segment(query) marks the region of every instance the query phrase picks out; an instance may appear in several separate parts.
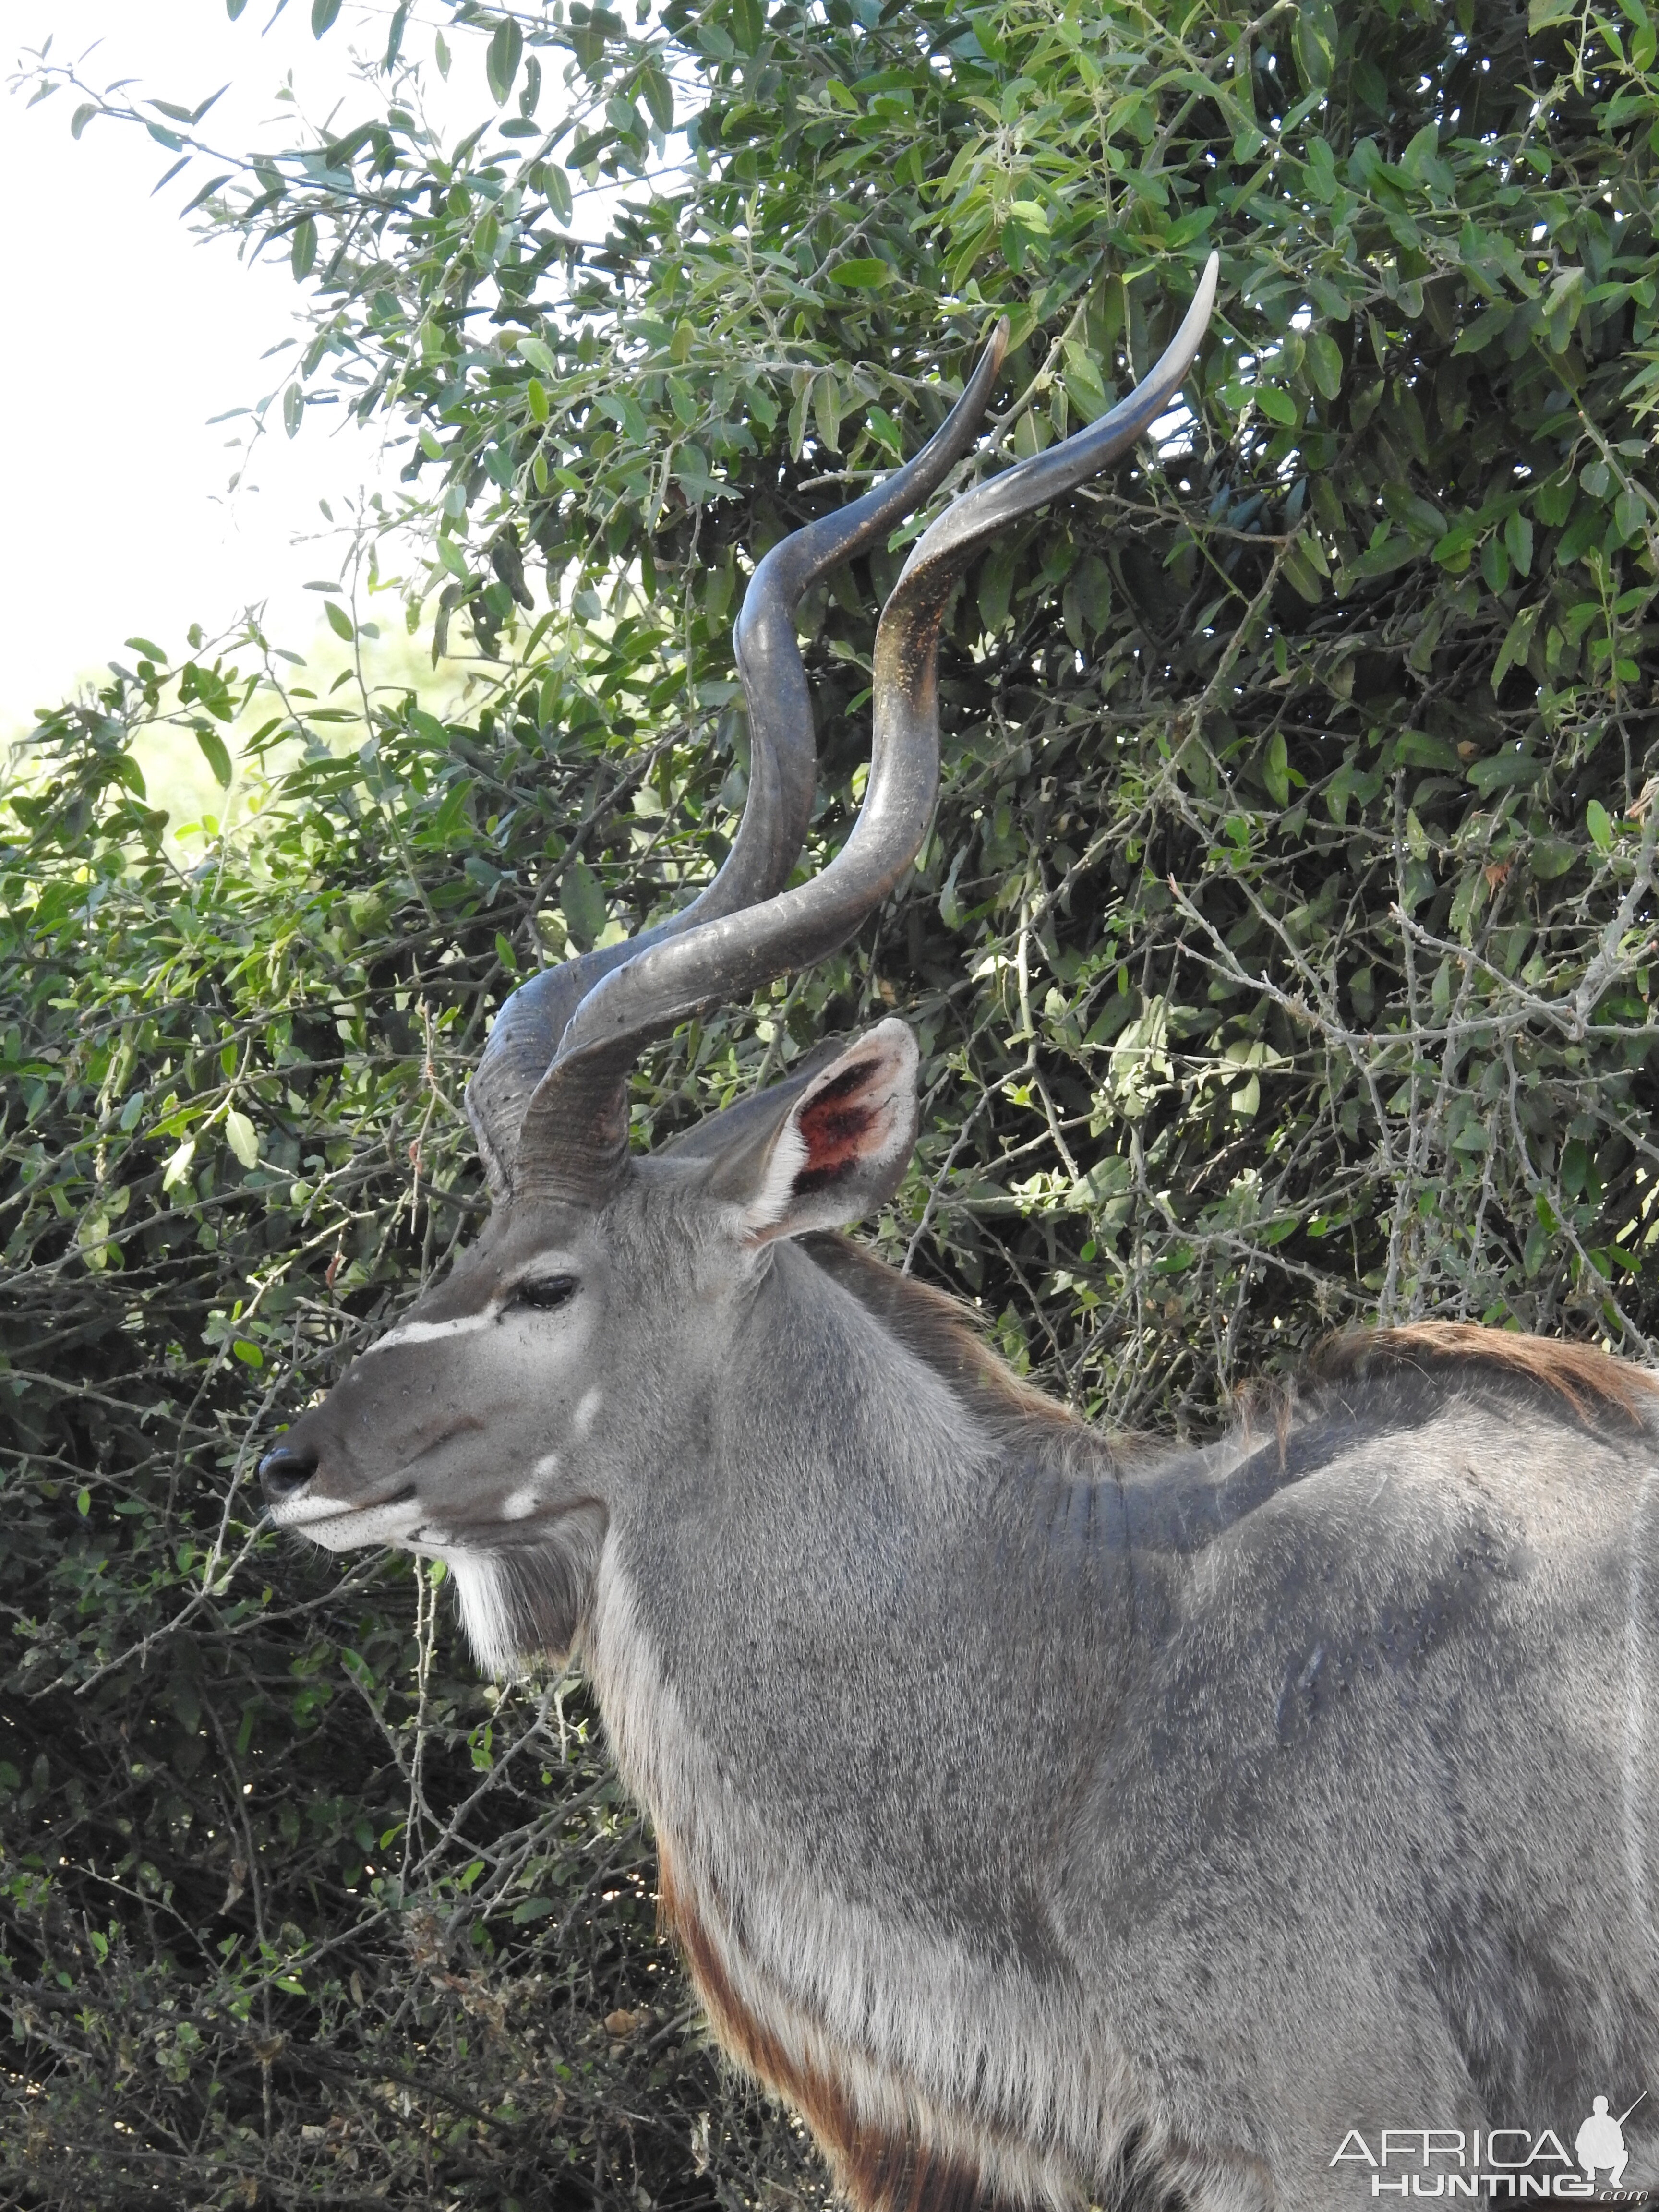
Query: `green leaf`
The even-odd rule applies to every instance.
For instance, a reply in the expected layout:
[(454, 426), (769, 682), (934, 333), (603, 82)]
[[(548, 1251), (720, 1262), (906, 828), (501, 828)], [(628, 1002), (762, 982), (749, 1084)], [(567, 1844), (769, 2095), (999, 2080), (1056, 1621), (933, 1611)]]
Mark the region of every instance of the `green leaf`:
[(330, 628), (342, 640), (349, 642), (355, 638), (356, 631), (352, 620), (344, 610), (331, 599), (325, 602), (324, 611)]
[(1506, 519), (1504, 530), (1504, 542), (1515, 571), (1523, 577), (1529, 574), (1533, 556), (1534, 536), (1532, 521), (1522, 510), (1516, 509)]
[(1397, 763), (1415, 765), (1452, 774), (1460, 773), (1462, 764), (1455, 747), (1449, 740), (1423, 732), (1409, 728), (1401, 732), (1395, 744), (1394, 757)]
[(978, 614), (982, 632), (992, 636), (1002, 629), (1007, 619), (1018, 555), (1018, 544), (1006, 541), (992, 547), (981, 568), (977, 598)]
[(1433, 181), (1442, 167), (1438, 161), (1439, 125), (1431, 120), (1423, 125), (1413, 136), (1400, 159), (1400, 165), (1408, 176), (1419, 182)]
[(231, 1109), (226, 1116), (226, 1134), (229, 1147), (243, 1168), (251, 1170), (257, 1164), (259, 1155), (259, 1142), (255, 1126), (248, 1116), (238, 1109)]
[(530, 336), (520, 336), (518, 341), (518, 352), (532, 368), (541, 370), (544, 374), (557, 377), (557, 364), (552, 352), (543, 341)]
[(192, 1137), (180, 1143), (170, 1157), (164, 1169), (161, 1188), (164, 1193), (173, 1188), (186, 1179), (192, 1164), (196, 1148), (196, 1140)]
[(1292, 396), (1276, 386), (1258, 384), (1253, 390), (1258, 409), (1269, 421), (1285, 427), (1295, 426), (1299, 420), (1299, 413)]
[(1282, 732), (1275, 731), (1268, 740), (1263, 764), (1263, 781), (1271, 796), (1280, 808), (1289, 805), (1290, 784), (1286, 740)]
[(236, 707), (223, 677), (212, 669), (191, 660), (180, 672), (179, 694), (181, 702), (198, 701), (217, 720), (228, 723), (234, 719)]
[(1510, 625), (1490, 680), (1492, 691), (1498, 693), (1510, 668), (1525, 662), (1540, 611), (1535, 604), (1519, 610)]
[(502, 17), (490, 39), (486, 54), (486, 76), (490, 92), (497, 106), (503, 106), (510, 95), (523, 52), (523, 33), (519, 23), (510, 15)]
[(1064, 347), (1065, 363), (1062, 373), (1066, 396), (1084, 422), (1092, 422), (1106, 410), (1109, 402), (1097, 363), (1086, 345), (1069, 338)]
[(1282, 573), (1301, 598), (1313, 605), (1318, 605), (1325, 596), (1322, 560), (1317, 564), (1312, 556), (1317, 551), (1317, 541), (1305, 535), (1285, 549), (1282, 562)]
[(821, 371), (814, 380), (811, 391), (812, 414), (820, 440), (830, 453), (839, 455), (842, 402), (838, 382), (833, 372)]
[(452, 786), (430, 823), (429, 835), (434, 845), (446, 851), (453, 846), (465, 820), (473, 786), (471, 779), (460, 779)]
[(897, 459), (902, 459), (903, 449), (902, 438), (897, 424), (881, 407), (872, 404), (866, 410), (865, 420), (866, 428), (873, 438)]
[(341, 0), (313, 0), (311, 13), (311, 27), (313, 38), (320, 40), (331, 27), (340, 12)]
[(283, 417), (286, 434), (290, 439), (297, 435), (302, 420), (306, 404), (305, 394), (301, 386), (295, 382), (289, 385), (284, 391), (283, 401)]
[(653, 60), (641, 73), (640, 87), (654, 122), (659, 131), (665, 134), (672, 130), (674, 120), (674, 107), (672, 88), (667, 76)]
[(528, 380), (526, 389), (526, 401), (531, 416), (538, 423), (546, 423), (550, 412), (548, 395), (544, 386), (538, 379), (532, 377)]
[(590, 949), (605, 927), (608, 915), (604, 891), (597, 876), (580, 855), (566, 870), (561, 890), (560, 906), (571, 939), (580, 951)]
[(1546, 836), (1537, 840), (1533, 846), (1529, 857), (1530, 871), (1534, 878), (1542, 881), (1553, 880), (1567, 872), (1577, 857), (1577, 848), (1568, 839)]
[(574, 202), (568, 175), (561, 164), (550, 161), (544, 168), (544, 186), (550, 209), (556, 219), (561, 225), (568, 226), (574, 215)]
[(1331, 0), (1303, 0), (1290, 27), (1297, 71), (1306, 84), (1319, 93), (1328, 83), (1337, 42), (1337, 24)]
[(193, 725), (193, 734), (215, 779), (222, 788), (228, 788), (233, 778), (233, 763), (226, 744), (216, 731), (207, 725)]
[(1466, 773), (1466, 781), (1482, 797), (1508, 788), (1527, 787), (1540, 779), (1549, 765), (1546, 758), (1522, 753), (1513, 748), (1506, 748), (1500, 752), (1473, 764)]
[(1506, 330), (1514, 315), (1514, 307), (1509, 301), (1500, 299), (1488, 306), (1461, 334), (1453, 349), (1455, 356), (1481, 351)]
[(833, 282), (851, 288), (873, 289), (884, 284), (892, 274), (888, 264), (878, 258), (870, 258), (848, 260), (839, 264), (829, 272)]
[(307, 215), (295, 225), (291, 240), (291, 264), (295, 279), (302, 280), (310, 274), (315, 262), (318, 246), (318, 229), (314, 219)]
[(1605, 854), (1611, 849), (1613, 837), (1612, 819), (1600, 801), (1591, 799), (1588, 803), (1585, 814), (1585, 824), (1589, 836), (1599, 850)]
[(1334, 400), (1340, 393), (1343, 374), (1343, 362), (1340, 350), (1334, 340), (1321, 331), (1310, 331), (1304, 341), (1305, 358), (1316, 388), (1326, 400)]
[(1555, 550), (1556, 565), (1563, 568), (1583, 558), (1594, 548), (1600, 548), (1607, 532), (1608, 521), (1607, 508), (1597, 503), (1589, 502), (1576, 514), (1563, 533)]

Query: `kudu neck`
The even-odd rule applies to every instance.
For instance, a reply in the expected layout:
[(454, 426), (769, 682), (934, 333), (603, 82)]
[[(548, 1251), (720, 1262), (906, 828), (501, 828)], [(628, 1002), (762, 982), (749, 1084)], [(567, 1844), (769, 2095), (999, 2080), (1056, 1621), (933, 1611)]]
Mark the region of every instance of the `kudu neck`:
[[(648, 1510), (616, 1519), (589, 1661), (623, 1766), (667, 1837), (759, 1821), (763, 1832), (723, 1850), (775, 1850), (792, 1874), (913, 1915), (920, 1903), (1020, 1942), (1034, 1834), (1052, 1821), (1057, 1837), (1079, 1803), (1121, 1689), (1121, 1562), (1109, 1547), (1054, 1543), (1055, 1474), (1023, 1465), (1005, 1434), (802, 1250), (781, 1247), (754, 1291), (732, 1344), (731, 1363), (683, 1427), (687, 1455), (654, 1488)], [(1035, 1826), (1018, 1834), (988, 1808), (1029, 1804)], [(964, 1744), (962, 1715), (983, 1716)]]

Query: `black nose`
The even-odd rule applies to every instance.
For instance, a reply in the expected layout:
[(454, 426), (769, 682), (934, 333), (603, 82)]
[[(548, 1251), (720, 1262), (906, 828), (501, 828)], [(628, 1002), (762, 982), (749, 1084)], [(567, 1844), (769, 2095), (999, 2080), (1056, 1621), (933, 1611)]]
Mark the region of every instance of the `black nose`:
[(258, 1470), (264, 1494), (272, 1504), (281, 1504), (302, 1488), (315, 1472), (319, 1455), (313, 1449), (296, 1447), (285, 1443), (278, 1444), (261, 1460)]

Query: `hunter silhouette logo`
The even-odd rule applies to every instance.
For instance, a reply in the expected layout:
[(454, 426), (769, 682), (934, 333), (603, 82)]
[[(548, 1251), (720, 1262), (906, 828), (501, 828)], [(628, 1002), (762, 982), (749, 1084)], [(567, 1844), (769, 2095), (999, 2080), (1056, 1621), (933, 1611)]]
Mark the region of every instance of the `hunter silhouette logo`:
[(1622, 2126), (1646, 2095), (1645, 2089), (1626, 2112), (1614, 2119), (1608, 2112), (1609, 2100), (1605, 2094), (1595, 2095), (1591, 2114), (1582, 2124), (1574, 2142), (1575, 2154), (1586, 2180), (1593, 2184), (1598, 2171), (1607, 2170), (1607, 2186), (1616, 2191), (1621, 2186), (1629, 2155), (1623, 2139)]
[(1569, 2149), (1562, 2134), (1550, 2128), (1500, 2126), (1489, 2129), (1385, 2128), (1370, 2135), (1351, 2129), (1330, 2161), (1331, 2166), (1357, 2166), (1368, 2174), (1371, 2197), (1467, 2198), (1493, 2203), (1533, 2199), (1606, 2206), (1653, 2204), (1659, 2192), (1640, 2184), (1625, 2186), (1631, 2152), (1624, 2139), (1623, 2126), (1648, 2095), (1645, 2089), (1615, 2118), (1607, 2094), (1597, 2094)]

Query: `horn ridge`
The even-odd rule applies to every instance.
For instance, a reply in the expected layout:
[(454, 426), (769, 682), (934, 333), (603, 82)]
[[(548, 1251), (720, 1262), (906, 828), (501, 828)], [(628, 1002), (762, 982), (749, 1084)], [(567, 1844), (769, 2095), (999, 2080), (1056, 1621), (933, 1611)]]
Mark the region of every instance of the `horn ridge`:
[[(598, 981), (573, 1013), (556, 1057), (526, 1110), (519, 1140), (522, 1176), (539, 1192), (597, 1203), (623, 1157), (615, 1136), (598, 1145), (594, 1100), (625, 1091), (628, 1069), (641, 1044), (725, 999), (744, 997), (778, 974), (807, 966), (842, 946), (901, 879), (927, 833), (938, 788), (937, 650), (950, 591), (981, 545), (1009, 523), (1076, 487), (1133, 446), (1165, 407), (1194, 362), (1214, 303), (1219, 258), (1212, 253), (1178, 332), (1146, 378), (1105, 416), (1072, 438), (979, 485), (950, 505), (918, 541), (880, 617), (875, 651), (872, 757), (864, 803), (842, 849), (817, 878), (640, 951)], [(606, 1117), (611, 1133), (619, 1127), (614, 1103)]]
[[(865, 550), (935, 490), (974, 442), (1003, 356), (1009, 326), (1000, 323), (961, 396), (939, 429), (916, 455), (857, 501), (791, 533), (763, 556), (750, 580), (734, 632), (735, 656), (750, 718), (750, 776), (744, 808), (732, 846), (714, 878), (684, 908), (630, 940), (582, 954), (529, 980), (503, 1002), (465, 1097), (492, 1191), (501, 1195), (511, 1188), (524, 1114), (584, 998), (605, 976), (666, 939), (764, 902), (784, 887), (808, 831), (817, 778), (811, 699), (793, 620), (800, 599), (822, 575)], [(615, 1146), (606, 1137), (598, 1157), (611, 1158)]]

